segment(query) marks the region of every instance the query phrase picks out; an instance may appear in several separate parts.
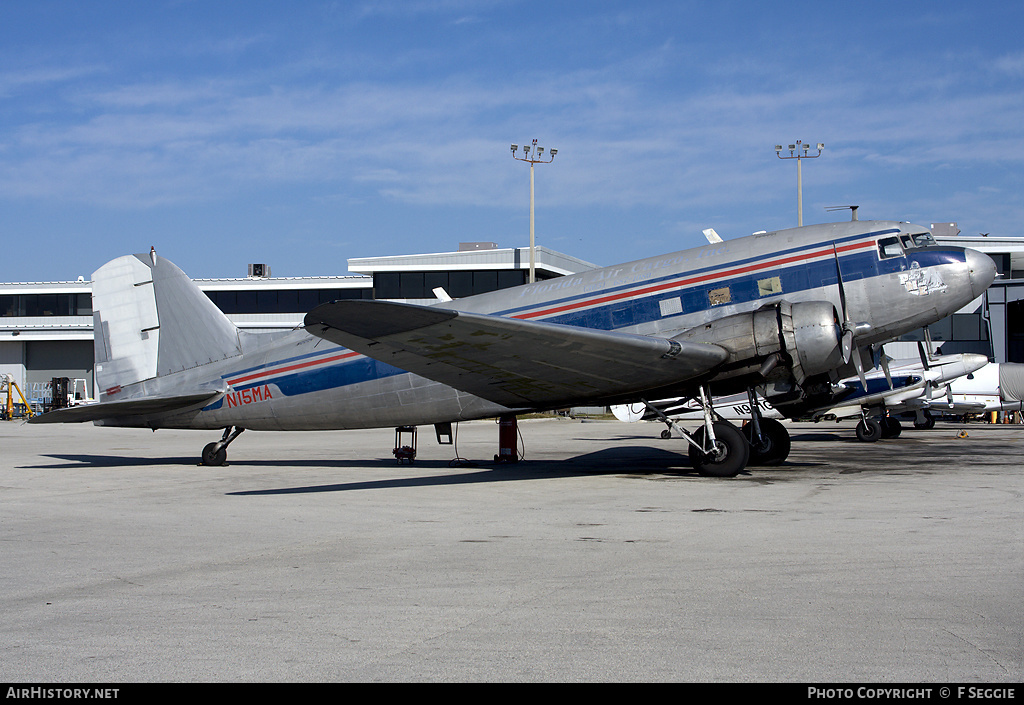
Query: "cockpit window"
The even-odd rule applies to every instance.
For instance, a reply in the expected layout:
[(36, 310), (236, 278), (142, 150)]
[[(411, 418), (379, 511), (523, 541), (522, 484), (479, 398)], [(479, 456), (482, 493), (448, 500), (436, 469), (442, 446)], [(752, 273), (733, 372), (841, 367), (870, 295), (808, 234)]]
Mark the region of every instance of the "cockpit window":
[(930, 232), (922, 232), (920, 233), (913, 233), (911, 236), (916, 247), (920, 247), (933, 246), (937, 244)]
[(879, 254), (882, 259), (894, 257), (898, 257), (903, 255), (903, 251), (900, 245), (898, 237), (890, 237), (878, 240)]
[(905, 250), (922, 247), (930, 246), (936, 244), (935, 240), (929, 232), (923, 232), (919, 233), (900, 233), (899, 238), (904, 249)]

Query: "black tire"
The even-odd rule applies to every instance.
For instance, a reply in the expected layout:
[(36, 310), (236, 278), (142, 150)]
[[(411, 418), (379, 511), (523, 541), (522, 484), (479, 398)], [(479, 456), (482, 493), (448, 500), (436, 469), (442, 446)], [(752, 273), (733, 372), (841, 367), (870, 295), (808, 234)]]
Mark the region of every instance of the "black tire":
[(859, 421), (856, 427), (856, 435), (859, 440), (865, 442), (877, 442), (882, 436), (882, 428), (880, 423), (874, 419), (868, 419)]
[(882, 433), (882, 437), (888, 439), (893, 439), (899, 437), (902, 431), (902, 424), (898, 419), (890, 417), (886, 417), (881, 421)]
[(226, 460), (227, 452), (226, 448), (217, 449), (218, 444), (214, 442), (206, 445), (202, 452), (202, 464), (206, 466), (223, 466)]
[[(749, 459), (750, 446), (742, 432), (733, 425), (723, 422), (714, 422), (713, 427), (716, 442), (716, 446), (713, 452), (706, 454), (692, 445), (689, 450), (689, 458), (693, 466), (701, 475), (722, 478), (734, 477), (746, 467)], [(703, 446), (707, 429), (703, 426), (693, 434), (696, 441)]]
[(785, 461), (791, 451), (791, 439), (787, 428), (780, 421), (773, 419), (760, 419), (762, 442), (753, 441), (754, 429), (753, 423), (746, 424), (743, 428), (743, 432), (750, 445), (748, 464), (756, 466), (773, 466), (778, 465)]
[(916, 417), (914, 423), (915, 428), (919, 429), (928, 430), (934, 428), (935, 424), (935, 418), (929, 412), (925, 411), (923, 415), (925, 420), (921, 421), (920, 422)]

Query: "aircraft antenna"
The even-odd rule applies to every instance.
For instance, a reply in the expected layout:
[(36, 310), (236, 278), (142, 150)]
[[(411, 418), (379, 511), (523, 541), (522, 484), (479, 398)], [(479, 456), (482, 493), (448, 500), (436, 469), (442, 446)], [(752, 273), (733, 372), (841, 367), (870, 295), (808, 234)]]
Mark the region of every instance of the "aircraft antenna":
[(858, 211), (859, 205), (848, 205), (846, 206), (837, 206), (825, 207), (828, 212), (851, 209), (851, 221), (858, 221)]

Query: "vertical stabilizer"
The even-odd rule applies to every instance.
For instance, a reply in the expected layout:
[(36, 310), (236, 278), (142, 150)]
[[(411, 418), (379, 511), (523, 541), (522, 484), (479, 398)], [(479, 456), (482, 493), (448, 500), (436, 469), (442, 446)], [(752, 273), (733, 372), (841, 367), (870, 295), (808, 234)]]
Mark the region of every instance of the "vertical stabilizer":
[(93, 274), (94, 341), (96, 386), (101, 395), (108, 395), (126, 385), (169, 374), (240, 354), (238, 330), (176, 265), (152, 253), (121, 257), (106, 264)]

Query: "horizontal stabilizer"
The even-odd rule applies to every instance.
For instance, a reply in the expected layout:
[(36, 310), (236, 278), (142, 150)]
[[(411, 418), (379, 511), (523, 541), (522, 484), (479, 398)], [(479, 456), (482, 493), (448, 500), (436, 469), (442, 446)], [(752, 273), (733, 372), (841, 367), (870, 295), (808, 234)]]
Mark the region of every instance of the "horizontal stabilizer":
[(305, 315), (305, 328), (312, 334), (407, 371), (509, 407), (551, 407), (633, 393), (688, 380), (716, 366), (728, 356), (724, 349), (715, 345), (628, 334), (384, 301), (354, 300), (322, 304)]
[(29, 418), (28, 423), (62, 423), (87, 422), (110, 418), (133, 416), (147, 416), (174, 411), (192, 406), (204, 405), (221, 395), (221, 392), (204, 392), (186, 395), (151, 397), (87, 404), (55, 410)]

